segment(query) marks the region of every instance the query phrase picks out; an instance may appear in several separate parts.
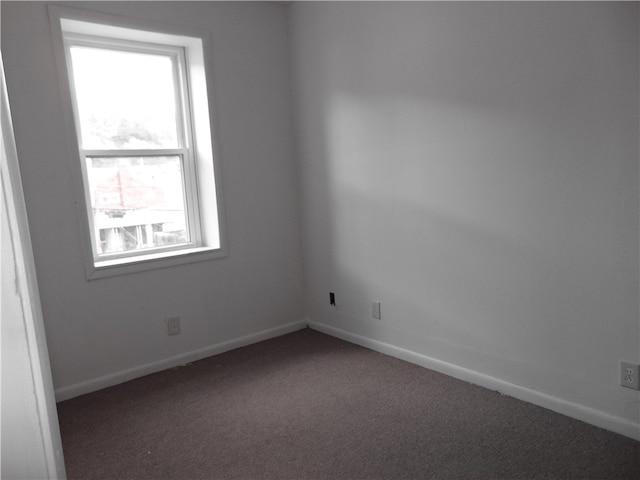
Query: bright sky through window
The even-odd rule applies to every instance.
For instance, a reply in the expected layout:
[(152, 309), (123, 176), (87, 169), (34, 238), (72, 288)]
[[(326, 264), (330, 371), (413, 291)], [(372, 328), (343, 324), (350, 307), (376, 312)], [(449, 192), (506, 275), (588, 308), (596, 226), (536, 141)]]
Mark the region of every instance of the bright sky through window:
[(175, 148), (179, 147), (176, 104), (176, 89), (174, 83), (174, 60), (168, 56), (81, 46), (72, 46), (71, 51), (75, 89), (82, 137), (82, 148), (89, 149)]

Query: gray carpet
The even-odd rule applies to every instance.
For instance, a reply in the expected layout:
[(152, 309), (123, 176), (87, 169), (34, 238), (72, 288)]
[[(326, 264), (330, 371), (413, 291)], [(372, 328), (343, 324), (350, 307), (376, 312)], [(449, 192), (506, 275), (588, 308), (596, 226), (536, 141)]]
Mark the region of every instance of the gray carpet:
[(73, 479), (483, 479), (640, 479), (640, 443), (552, 412), (307, 329), (60, 403), (58, 409), (68, 478)]

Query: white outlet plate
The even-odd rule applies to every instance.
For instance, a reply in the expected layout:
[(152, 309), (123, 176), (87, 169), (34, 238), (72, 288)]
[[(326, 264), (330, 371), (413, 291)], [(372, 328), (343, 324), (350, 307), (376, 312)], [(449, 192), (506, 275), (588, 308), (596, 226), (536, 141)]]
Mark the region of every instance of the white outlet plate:
[(175, 335), (180, 334), (181, 330), (180, 325), (180, 318), (178, 317), (168, 318), (167, 323), (168, 335)]
[(381, 319), (381, 306), (380, 302), (376, 301), (372, 301), (371, 305), (372, 307), (372, 317), (376, 319)]
[(640, 390), (639, 374), (640, 370), (640, 365), (622, 361), (620, 363), (620, 383), (623, 387), (632, 388), (630, 389)]

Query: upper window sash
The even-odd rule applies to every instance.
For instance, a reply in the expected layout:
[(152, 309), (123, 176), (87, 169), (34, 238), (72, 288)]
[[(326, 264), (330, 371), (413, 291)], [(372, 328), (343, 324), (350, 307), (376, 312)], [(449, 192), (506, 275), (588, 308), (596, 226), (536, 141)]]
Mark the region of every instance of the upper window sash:
[[(89, 151), (124, 150), (119, 148), (88, 148), (85, 144), (85, 138), (80, 123), (80, 116), (74, 72), (74, 64), (71, 51), (72, 47), (84, 47), (92, 49), (102, 49), (106, 51), (115, 51), (128, 52), (134, 54), (155, 55), (169, 58), (172, 62), (173, 92), (177, 143), (174, 147), (189, 150), (193, 148), (194, 140), (192, 133), (192, 121), (189, 113), (190, 97), (186, 63), (186, 52), (184, 47), (158, 44), (133, 40), (125, 40), (101, 36), (68, 32), (63, 32), (66, 60), (72, 94), (73, 107), (76, 118), (79, 146), (81, 150)], [(139, 150), (151, 150), (154, 148), (142, 148)]]

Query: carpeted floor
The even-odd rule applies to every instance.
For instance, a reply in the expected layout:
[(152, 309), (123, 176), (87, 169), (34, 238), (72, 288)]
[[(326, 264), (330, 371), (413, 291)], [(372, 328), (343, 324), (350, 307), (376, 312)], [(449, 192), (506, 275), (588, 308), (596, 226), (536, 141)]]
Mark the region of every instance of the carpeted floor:
[(507, 479), (640, 479), (640, 443), (552, 412), (307, 329), (60, 403), (58, 409), (68, 478), (73, 479)]

